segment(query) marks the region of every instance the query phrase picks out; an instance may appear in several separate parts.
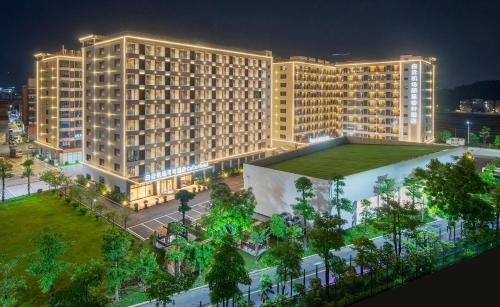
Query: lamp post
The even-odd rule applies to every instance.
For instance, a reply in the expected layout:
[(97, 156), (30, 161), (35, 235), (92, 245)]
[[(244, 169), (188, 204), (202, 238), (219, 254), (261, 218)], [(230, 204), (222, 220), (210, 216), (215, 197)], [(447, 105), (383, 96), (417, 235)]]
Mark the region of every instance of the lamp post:
[(467, 146), (470, 146), (470, 142), (469, 144), (470, 138), (470, 126), (471, 122), (470, 121), (466, 121), (467, 127)]

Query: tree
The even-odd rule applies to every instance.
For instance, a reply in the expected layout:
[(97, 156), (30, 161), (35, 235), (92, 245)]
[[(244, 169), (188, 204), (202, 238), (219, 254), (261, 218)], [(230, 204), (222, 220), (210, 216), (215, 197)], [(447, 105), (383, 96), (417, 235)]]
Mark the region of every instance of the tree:
[(386, 175), (382, 175), (377, 177), (376, 181), (373, 187), (373, 192), (377, 197), (377, 207), (380, 206), (381, 184), (382, 185), (384, 181), (388, 178), (388, 177), (387, 173)]
[(270, 295), (274, 294), (273, 285), (273, 283), (268, 273), (264, 273), (260, 276), (259, 285), (259, 296), (261, 303), (265, 304), (269, 301), (270, 297)]
[(488, 193), (482, 195), (482, 198), (491, 206), (496, 226), (495, 228), (497, 237), (500, 233), (500, 180), (495, 175), (496, 169), (496, 165), (499, 161), (495, 161), (488, 164), (484, 167), (482, 172), (479, 174), (482, 180), (487, 186)]
[(344, 231), (341, 226), (346, 222), (338, 216), (333, 216), (328, 212), (326, 212), (322, 215), (317, 214), (314, 220), (314, 227), (310, 230), (309, 235), (310, 243), (313, 251), (319, 255), (322, 258), (325, 265), (325, 279), (327, 287), (326, 286), (327, 296), (329, 290), (330, 268), (329, 266), (332, 254), (331, 250), (339, 250), (344, 244)]
[[(422, 179), (414, 176), (412, 177), (406, 177), (403, 182), (403, 184), (406, 189), (406, 194), (411, 200), (412, 205), (415, 206), (416, 204), (416, 200), (420, 200), (423, 196), (423, 190), (424, 184)], [(422, 200), (421, 203), (421, 218), (422, 222), (424, 222), (425, 212), (424, 202)]]
[(13, 165), (9, 162), (6, 160), (2, 158), (1, 160), (0, 158), (0, 177), (2, 181), (2, 202), (4, 202), (5, 198), (5, 180), (14, 176), (11, 172), (13, 169)]
[(32, 167), (32, 166), (34, 163), (35, 162), (31, 159), (26, 159), (21, 165), (23, 166), (24, 170), (22, 174), (22, 176), (27, 178), (28, 182), (27, 186), (28, 196), (31, 194), (31, 190), (29, 189), (31, 188), (30, 181), (32, 175), (33, 177), (34, 173)]
[(304, 250), (301, 244), (293, 240), (287, 240), (270, 248), (266, 253), (263, 260), (266, 265), (271, 266), (276, 266), (276, 272), (278, 279), (278, 283), (282, 283), (282, 293), (284, 293), (286, 281), (300, 276), (302, 259)]
[(374, 271), (378, 263), (377, 250), (376, 246), (372, 241), (365, 237), (360, 237), (352, 240), (353, 250), (357, 252), (354, 260), (358, 266), (359, 265), (361, 269), (361, 274), (363, 274), (365, 268), (371, 269), (369, 271)]
[(15, 273), (16, 268), (18, 263), (18, 259), (14, 259), (6, 262), (0, 262), (0, 306), (5, 307), (10, 307), (17, 306), (18, 301), (18, 297), (19, 291), (25, 288), (26, 284), (24, 278)]
[(497, 149), (500, 149), (500, 134), (499, 134), (495, 136), (494, 145)]
[(105, 218), (112, 223), (112, 227), (114, 228), (117, 215), (117, 211), (113, 209), (111, 209), (105, 214)]
[(107, 274), (109, 283), (114, 289), (114, 303), (119, 302), (120, 298), (119, 290), (124, 280), (129, 276), (130, 270), (127, 260), (131, 243), (127, 234), (118, 229), (111, 229), (104, 233), (103, 238), (103, 242), (101, 248), (102, 253), (107, 263)]
[(446, 141), (452, 137), (452, 133), (448, 130), (443, 130), (439, 132), (438, 139), (441, 143), (446, 143)]
[(104, 204), (100, 202), (97, 202), (94, 207), (95, 215), (96, 219), (96, 222), (99, 222), (101, 217), (102, 217), (103, 213), (103, 212), (105, 208)]
[(420, 223), (420, 221), (418, 212), (412, 204), (408, 202), (402, 203), (390, 198), (380, 207), (376, 208), (376, 214), (377, 218), (374, 222), (374, 226), (392, 238), (395, 254), (399, 256), (401, 254), (402, 246), (401, 244), (403, 233), (413, 231)]
[(81, 203), (82, 203), (84, 198), (85, 190), (84, 188), (78, 185), (74, 185), (70, 187), (69, 192), (69, 197), (76, 200)]
[(435, 206), (446, 214), (449, 226), (454, 226), (457, 220), (462, 219), (465, 223), (465, 225), (471, 229), (475, 229), (477, 225), (484, 223), (491, 218), (491, 212), (487, 211), (492, 208), (483, 200), (476, 195), (485, 193), (487, 190), (487, 185), (476, 171), (474, 162), (470, 154), (466, 153), (461, 157), (456, 159), (455, 163), (442, 163), (436, 159), (432, 159), (425, 169), (417, 168), (414, 174), (425, 182), (424, 192), (429, 198), (428, 206)]
[(123, 208), (120, 213), (120, 217), (123, 224), (124, 229), (127, 229), (127, 225), (131, 218), (132, 212), (127, 208)]
[(166, 248), (165, 253), (165, 259), (170, 263), (174, 263), (174, 275), (177, 279), (179, 277), (181, 269), (181, 265), (186, 259), (192, 247), (189, 241), (186, 239), (187, 235), (187, 229), (182, 225), (178, 223), (170, 223), (168, 229), (169, 233), (175, 237), (171, 240), (170, 245)]
[(101, 262), (91, 261), (90, 263), (78, 266), (76, 266), (76, 270), (72, 274), (70, 281), (62, 288), (57, 291), (54, 298), (53, 303), (56, 306), (66, 307), (77, 306), (102, 307), (106, 306), (111, 302), (107, 295), (106, 278), (106, 270)]
[(150, 284), (146, 287), (146, 294), (149, 300), (153, 300), (156, 299), (159, 304), (164, 307), (168, 304), (172, 302), (171, 296), (177, 292), (179, 288), (178, 287), (177, 282), (174, 276), (167, 272), (160, 270), (155, 272)]
[(409, 239), (403, 241), (403, 245), (405, 252), (405, 258), (411, 263), (413, 267), (420, 268), (424, 271), (431, 271), (436, 264), (438, 263), (440, 258), (449, 250), (454, 247), (453, 241), (443, 241), (436, 232), (423, 228), (424, 229), (419, 229), (409, 235)]
[(212, 186), (211, 197), (211, 206), (209, 214), (202, 219), (207, 228), (207, 232), (213, 239), (214, 243), (219, 244), (222, 240), (222, 238), (228, 234), (232, 235), (236, 241), (240, 241), (245, 231), (251, 232), (252, 228), (251, 225), (253, 221), (253, 213), (256, 205), (254, 196), (251, 189), (236, 192), (232, 192), (226, 184), (222, 183), (217, 183)]
[(271, 234), (277, 238), (281, 240), (284, 240), (287, 234), (287, 226), (284, 220), (281, 216), (277, 214), (273, 214), (271, 217), (270, 230)]
[(394, 199), (398, 190), (397, 184), (395, 179), (386, 177), (380, 182), (380, 184), (378, 187), (379, 192), (382, 200), (385, 204), (389, 202), (390, 200)]
[(76, 178), (76, 183), (84, 187), (88, 184), (89, 181), (85, 176), (81, 175), (77, 175)]
[(313, 207), (309, 205), (308, 200), (314, 196), (312, 186), (312, 182), (306, 177), (300, 177), (295, 180), (295, 185), (297, 192), (301, 195), (295, 199), (299, 202), (292, 206), (294, 213), (302, 217), (303, 239), (303, 244), (304, 248), (307, 248), (307, 221), (312, 219), (315, 211)]
[(47, 170), (43, 172), (42, 172), (39, 177), (41, 181), (45, 182), (49, 187), (50, 191), (51, 190), (56, 188), (57, 181), (56, 176), (56, 171), (51, 170)]
[(491, 129), (489, 127), (483, 126), (479, 134), (479, 138), (482, 139), (484, 145), (486, 145), (487, 141), (489, 138), (491, 134)]
[(179, 201), (180, 205), (178, 209), (178, 211), (182, 213), (182, 224), (185, 225), (185, 213), (192, 209), (188, 206), (188, 202), (194, 198), (195, 194), (183, 189), (180, 189), (175, 195), (175, 199)]
[(472, 144), (478, 144), (480, 140), (478, 136), (475, 133), (471, 132), (469, 134), (469, 144), (467, 145)]
[(365, 235), (367, 233), (367, 229), (368, 223), (369, 223), (374, 219), (375, 215), (373, 211), (371, 209), (371, 203), (368, 199), (364, 199), (360, 201), (362, 208), (362, 210), (360, 214), (361, 222), (363, 226), (363, 231)]
[(232, 236), (230, 235), (225, 235), (217, 246), (214, 255), (212, 264), (205, 278), (210, 290), (210, 298), (213, 304), (214, 303), (222, 302), (223, 306), (228, 306), (230, 298), (239, 297), (242, 293), (238, 286), (240, 284), (250, 285), (251, 280), (245, 268), (245, 263)]
[(213, 255), (213, 246), (209, 243), (194, 242), (192, 246), (192, 250), (191, 250), (189, 259), (190, 259), (192, 265), (197, 268), (202, 273), (208, 266), (211, 259)]
[(143, 249), (134, 259), (132, 264), (135, 277), (138, 279), (143, 287), (151, 283), (154, 273), (160, 269), (156, 261), (156, 257), (154, 253), (145, 249)]
[(54, 282), (67, 267), (69, 265), (60, 259), (68, 249), (67, 245), (63, 239), (62, 234), (47, 230), (43, 230), (40, 235), (34, 238), (33, 242), (36, 249), (31, 258), (27, 270), (30, 275), (38, 277), (38, 284), (42, 292), (45, 293), (49, 292), (51, 300), (53, 300), (55, 292)]
[(353, 212), (352, 203), (348, 199), (340, 197), (344, 194), (343, 188), (345, 185), (345, 176), (334, 176), (330, 181), (331, 193), (333, 194), (331, 198), (331, 202), (332, 206), (336, 208), (337, 212), (337, 217), (341, 219), (341, 211)]
[(250, 241), (254, 242), (255, 248), (255, 257), (257, 257), (257, 263), (258, 261), (259, 251), (261, 245), (267, 243), (267, 241), (269, 237), (269, 233), (267, 229), (263, 229), (259, 231), (253, 231), (250, 235)]

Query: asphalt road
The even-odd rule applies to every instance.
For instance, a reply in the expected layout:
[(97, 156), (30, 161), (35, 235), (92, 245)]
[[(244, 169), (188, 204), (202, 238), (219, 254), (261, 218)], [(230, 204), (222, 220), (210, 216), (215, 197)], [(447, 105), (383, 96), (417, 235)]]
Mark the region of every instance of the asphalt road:
[[(185, 292), (179, 293), (172, 297), (173, 303), (167, 306), (207, 306), (211, 305), (208, 286), (203, 286), (191, 289)], [(311, 279), (316, 278), (316, 269), (323, 284), (326, 284), (324, 278), (324, 265), (322, 259), (317, 255), (313, 255), (303, 258), (302, 267), (305, 272), (305, 282), (307, 287)], [(267, 268), (250, 273), (251, 282), (251, 286), (241, 286), (240, 288), (245, 295), (245, 299), (247, 299), (248, 291), (250, 291), (250, 299), (258, 306), (260, 305), (259, 296), (259, 281), (262, 274), (266, 273), (272, 276), (275, 272), (275, 268)], [(437, 233), (441, 228), (442, 239), (446, 240), (448, 238), (446, 229), (447, 225), (446, 220), (439, 220), (430, 223), (424, 226)], [(351, 258), (355, 258), (355, 252), (349, 245), (334, 253), (347, 261)], [(383, 237), (377, 237), (372, 240), (378, 248), (387, 240)], [(156, 306), (155, 301), (147, 302), (135, 305), (136, 306), (152, 307)], [(289, 281), (286, 286), (285, 293), (288, 297), (290, 294)], [(293, 281), (299, 284), (303, 282), (304, 276), (302, 276)], [(274, 291), (276, 292), (276, 285), (274, 285)]]

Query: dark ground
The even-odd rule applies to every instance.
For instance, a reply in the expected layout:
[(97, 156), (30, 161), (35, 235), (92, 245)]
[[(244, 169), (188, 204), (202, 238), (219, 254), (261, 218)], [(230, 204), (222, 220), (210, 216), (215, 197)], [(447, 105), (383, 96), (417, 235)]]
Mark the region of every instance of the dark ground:
[(500, 274), (500, 248), (497, 248), (482, 255), (462, 262), (458, 264), (408, 284), (392, 290), (384, 292), (376, 296), (353, 305), (354, 307), (383, 306), (417, 306), (421, 307), (446, 306), (469, 306), (473, 307), (486, 306), (500, 306), (500, 289), (498, 277)]

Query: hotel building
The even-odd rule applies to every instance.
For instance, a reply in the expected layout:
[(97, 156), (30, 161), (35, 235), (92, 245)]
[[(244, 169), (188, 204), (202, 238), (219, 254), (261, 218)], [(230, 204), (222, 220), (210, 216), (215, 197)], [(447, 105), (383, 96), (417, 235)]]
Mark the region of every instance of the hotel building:
[(36, 120), (38, 124), (35, 143), (39, 146), (39, 153), (55, 163), (70, 163), (82, 161), (82, 62), (80, 51), (63, 49), (56, 53), (40, 53), (35, 55), (36, 61)]
[(84, 138), (83, 151), (87, 177), (106, 185), (109, 189), (126, 193), (131, 204), (137, 204), (141, 208), (146, 200), (151, 204), (161, 196), (171, 195), (176, 189), (192, 184), (194, 178), (210, 172), (236, 167), (253, 160), (264, 157), (271, 145), (271, 75), (272, 55), (270, 51), (256, 52), (218, 47), (135, 33), (122, 33), (109, 36), (90, 35), (80, 38), (82, 48), (84, 92), (83, 122)]
[(304, 57), (292, 57), (287, 60), (281, 60), (273, 62), (273, 78), (272, 129), (273, 147), (296, 147), (344, 135), (375, 139), (425, 143), (434, 142), (435, 59), (416, 56), (402, 56), (393, 60), (336, 63)]

